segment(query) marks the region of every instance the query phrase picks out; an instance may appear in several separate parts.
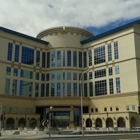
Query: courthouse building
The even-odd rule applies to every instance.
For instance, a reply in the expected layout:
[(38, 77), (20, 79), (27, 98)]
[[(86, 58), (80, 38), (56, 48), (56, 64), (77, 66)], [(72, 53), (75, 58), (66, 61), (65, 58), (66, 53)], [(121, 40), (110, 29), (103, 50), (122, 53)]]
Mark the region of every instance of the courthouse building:
[[(83, 121), (85, 127), (124, 127), (129, 128), (137, 126), (140, 126), (140, 118), (138, 112), (138, 108), (140, 100), (140, 20), (130, 23), (109, 31), (96, 36), (82, 28), (72, 27), (56, 27), (44, 30), (38, 34), (36, 38), (23, 34), (19, 33), (15, 31), (0, 27), (0, 101), (2, 104), (2, 112), (3, 116), (2, 123), (3, 128), (31, 127), (40, 126), (40, 122), (46, 115), (51, 110), (51, 126), (67, 126), (73, 123), (78, 126), (81, 126), (81, 113), (80, 109), (81, 105), (80, 98), (82, 92), (83, 96)], [(82, 91), (80, 87), (80, 76), (86, 69), (89, 72), (85, 72), (82, 77)]]

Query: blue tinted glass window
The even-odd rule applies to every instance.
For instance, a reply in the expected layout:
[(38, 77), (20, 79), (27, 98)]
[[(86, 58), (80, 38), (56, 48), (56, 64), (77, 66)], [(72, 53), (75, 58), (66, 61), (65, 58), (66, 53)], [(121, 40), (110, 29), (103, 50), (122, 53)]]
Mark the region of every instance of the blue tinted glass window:
[(29, 65), (33, 65), (34, 63), (34, 50), (30, 48), (24, 47), (23, 45), (22, 50), (22, 54), (21, 63)]
[(65, 72), (63, 72), (63, 80), (65, 80)]
[(18, 69), (16, 68), (14, 68), (14, 76), (18, 76)]
[(119, 66), (115, 66), (115, 74), (119, 74), (120, 73), (119, 68)]
[(84, 83), (84, 97), (87, 97), (87, 83)]
[(87, 57), (86, 52), (82, 53), (84, 54), (84, 67), (87, 67)]
[(120, 80), (120, 78), (118, 76), (116, 79), (116, 91), (117, 93), (121, 93)]
[(11, 75), (11, 67), (7, 67), (6, 70), (6, 75)]
[(39, 83), (35, 83), (35, 97), (38, 97), (39, 95)]
[(89, 50), (88, 52), (89, 62), (89, 66), (92, 66), (92, 50)]
[(73, 73), (73, 80), (77, 80), (77, 73)]
[(82, 52), (79, 52), (79, 67), (82, 68)]
[(77, 67), (77, 52), (75, 51), (73, 51), (73, 67)]
[(46, 60), (45, 62), (46, 58), (46, 53), (44, 52), (42, 52), (42, 67), (45, 68), (45, 64)]
[(10, 79), (8, 78), (6, 78), (5, 85), (5, 94), (9, 94), (10, 90)]
[(61, 91), (60, 83), (57, 83), (57, 96), (60, 96), (60, 89)]
[(33, 79), (33, 72), (31, 71), (25, 70), (21, 70), (20, 75), (20, 77), (26, 78)]
[(119, 59), (118, 50), (118, 42), (116, 42), (118, 41), (114, 42), (114, 56), (115, 58), (114, 57), (115, 61), (117, 59)]
[(51, 63), (52, 61), (51, 66), (54, 67), (55, 67), (55, 51), (53, 51), (52, 54), (52, 60)]
[(12, 43), (8, 43), (8, 47), (7, 60), (12, 61), (12, 48), (13, 44)]
[(67, 66), (71, 66), (71, 51), (69, 49), (67, 52)]
[(51, 75), (51, 80), (55, 80), (55, 74), (53, 72)]
[(30, 96), (32, 96), (33, 82), (25, 81), (20, 80), (20, 96), (32, 97)]
[(89, 84), (89, 95), (92, 96), (93, 96), (93, 83), (91, 81)]
[(44, 81), (45, 81), (45, 74), (42, 73), (41, 76), (41, 80)]
[(61, 79), (61, 75), (59, 71), (57, 74), (57, 80), (60, 80)]
[(71, 83), (67, 83), (67, 96), (71, 96)]
[(15, 56), (14, 60), (15, 62), (19, 62), (19, 45), (16, 44), (15, 47)]
[(65, 83), (63, 83), (63, 98), (65, 95)]
[(49, 84), (50, 83), (46, 84), (46, 97), (49, 97)]
[(57, 66), (60, 67), (61, 65), (61, 51), (59, 51), (61, 50), (57, 51)]
[(65, 66), (65, 50), (63, 50), (63, 66)]
[(45, 84), (41, 84), (41, 97), (44, 97), (45, 88)]
[(13, 80), (13, 81), (12, 94), (12, 95), (16, 95), (17, 93), (17, 80)]
[(40, 51), (37, 50), (36, 53), (36, 66), (39, 67), (40, 67)]
[(103, 69), (95, 71), (95, 78), (105, 77), (106, 75), (106, 69)]
[(102, 47), (95, 48), (94, 51), (94, 63), (95, 65), (98, 64), (106, 62), (105, 55), (105, 46), (100, 46)]
[(108, 61), (112, 61), (112, 53), (111, 44), (112, 43), (108, 44)]
[(51, 83), (51, 96), (55, 96), (55, 84), (53, 83)]
[(74, 92), (74, 96), (77, 96), (77, 83), (73, 83), (73, 87), (74, 91), (72, 92)]
[(67, 74), (67, 80), (71, 80), (71, 73), (69, 71)]
[(47, 52), (47, 68), (50, 68), (50, 52)]
[(39, 80), (39, 73), (36, 73), (36, 80)]

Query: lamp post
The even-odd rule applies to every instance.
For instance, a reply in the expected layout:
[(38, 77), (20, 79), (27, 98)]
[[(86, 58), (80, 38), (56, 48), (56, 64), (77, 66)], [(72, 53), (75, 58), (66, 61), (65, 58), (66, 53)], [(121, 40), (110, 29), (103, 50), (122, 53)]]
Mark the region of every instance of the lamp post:
[(81, 100), (81, 113), (82, 127), (82, 136), (84, 136), (83, 127), (83, 103), (82, 99), (83, 95), (82, 90), (82, 78), (84, 73), (88, 73), (91, 69), (92, 68), (88, 69), (82, 72), (82, 73), (80, 77), (80, 86)]

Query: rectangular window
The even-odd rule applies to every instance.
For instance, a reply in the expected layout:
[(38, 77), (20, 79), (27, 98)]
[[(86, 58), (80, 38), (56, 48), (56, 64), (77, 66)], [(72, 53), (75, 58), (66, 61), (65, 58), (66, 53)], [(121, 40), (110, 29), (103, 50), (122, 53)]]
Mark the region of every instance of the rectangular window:
[(31, 79), (33, 79), (33, 72), (32, 71), (24, 70), (21, 69), (20, 76), (21, 77)]
[(113, 94), (114, 92), (113, 83), (113, 79), (109, 79), (109, 82), (110, 94)]
[(11, 67), (6, 67), (6, 75), (11, 75)]
[(39, 73), (37, 71), (36, 76), (36, 80), (39, 80)]
[(65, 80), (65, 72), (63, 72), (63, 80)]
[(14, 79), (13, 81), (12, 94), (12, 95), (16, 95), (17, 93), (17, 80)]
[(42, 73), (41, 76), (41, 80), (44, 81), (45, 81), (45, 74)]
[(95, 112), (98, 112), (98, 108), (97, 109), (96, 107)]
[(118, 76), (116, 79), (116, 91), (117, 93), (121, 93), (120, 80), (120, 78)]
[(51, 73), (51, 80), (55, 80), (55, 73)]
[(112, 107), (110, 107), (110, 111), (112, 111)]
[(95, 84), (95, 94), (96, 96), (105, 95), (107, 94), (107, 87), (106, 80), (101, 80), (103, 81), (96, 81)]
[(126, 110), (130, 110), (130, 106), (126, 106)]
[(88, 51), (89, 61), (89, 66), (92, 66), (92, 50), (90, 50)]
[(50, 73), (46, 74), (46, 81), (49, 81), (49, 74)]
[(67, 66), (71, 66), (71, 51), (69, 49), (67, 52)]
[(84, 97), (87, 97), (87, 83), (84, 83)]
[(119, 107), (116, 107), (116, 111), (119, 111)]
[(84, 57), (84, 68), (87, 67), (87, 56), (86, 52), (83, 53)]
[(46, 53), (44, 52), (42, 52), (42, 68), (45, 68), (45, 64), (46, 60), (45, 62), (46, 58)]
[(87, 73), (84, 73), (84, 81), (88, 80), (87, 79)]
[(109, 70), (109, 76), (112, 75), (113, 75), (113, 71), (111, 66), (108, 70)]
[(50, 68), (50, 52), (47, 52), (47, 68)]
[(109, 43), (108, 46), (108, 61), (112, 61), (112, 54), (111, 43)]
[(9, 94), (10, 90), (10, 79), (8, 78), (6, 78), (5, 85), (5, 94)]
[(20, 96), (32, 97), (32, 96), (33, 82), (25, 81), (20, 80), (20, 94), (19, 92)]
[(95, 78), (105, 77), (106, 75), (106, 69), (103, 69), (95, 71)]
[(14, 76), (18, 76), (18, 69), (16, 68), (14, 68)]
[(73, 51), (73, 67), (77, 67), (77, 52), (75, 51)]
[(63, 50), (63, 66), (65, 66), (65, 50)]
[(73, 92), (74, 96), (77, 96), (77, 83), (73, 83), (73, 87), (74, 91)]
[(92, 72), (89, 72), (89, 80), (92, 79)]
[(71, 80), (71, 73), (69, 71), (67, 74), (67, 80)]
[(51, 66), (54, 67), (55, 67), (55, 51), (52, 51), (51, 55), (52, 54), (51, 62)]
[(15, 113), (19, 113), (17, 112), (19, 111), (17, 107), (15, 109)]
[(57, 74), (57, 80), (60, 80), (61, 79), (61, 75), (59, 71)]
[(115, 74), (119, 74), (120, 73), (119, 70), (119, 66), (115, 66)]
[(14, 60), (15, 62), (19, 62), (19, 45), (16, 44), (15, 47), (15, 56)]
[(7, 60), (12, 61), (12, 48), (13, 44), (12, 43), (8, 43), (8, 47)]
[(95, 109), (91, 108), (91, 112), (94, 112), (94, 110)]
[(71, 96), (71, 83), (67, 83), (67, 96)]
[(79, 67), (82, 68), (82, 52), (79, 52)]
[(132, 110), (135, 110), (135, 105), (132, 105)]
[(65, 83), (63, 83), (63, 98), (65, 95)]
[(22, 48), (22, 52), (21, 63), (29, 65), (34, 65), (34, 49), (33, 49), (26, 47), (23, 46)]
[(114, 57), (115, 61), (117, 59), (119, 59), (118, 52), (118, 42), (116, 40), (114, 43), (114, 55), (115, 59)]
[(60, 97), (61, 86), (60, 83), (57, 83), (57, 96)]
[(107, 108), (104, 108), (104, 111), (107, 111)]
[(49, 84), (50, 83), (46, 84), (46, 97), (49, 97)]
[(73, 73), (73, 80), (77, 80), (77, 73)]
[(36, 53), (36, 67), (40, 67), (40, 51), (37, 50)]
[(51, 97), (55, 96), (55, 84), (53, 83), (51, 83)]
[(61, 51), (59, 51), (61, 50), (57, 51), (57, 66), (60, 67), (61, 65)]
[(95, 48), (94, 51), (94, 65), (99, 64), (106, 62), (105, 55), (105, 46), (100, 46), (102, 47)]
[(35, 83), (35, 97), (38, 97), (39, 95), (39, 83)]
[(89, 95), (92, 96), (93, 96), (93, 83), (91, 82), (89, 82)]

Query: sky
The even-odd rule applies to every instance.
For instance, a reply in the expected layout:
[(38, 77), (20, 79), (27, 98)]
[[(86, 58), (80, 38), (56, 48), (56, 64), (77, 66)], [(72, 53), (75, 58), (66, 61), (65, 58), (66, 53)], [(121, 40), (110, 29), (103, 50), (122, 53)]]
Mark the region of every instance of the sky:
[(95, 35), (97, 35), (112, 29), (133, 21), (139, 19), (140, 19), (140, 0), (0, 0), (0, 26), (6, 28), (22, 33), (28, 35), (35, 37), (40, 32), (45, 29), (60, 26), (73, 26), (83, 28), (91, 32)]

